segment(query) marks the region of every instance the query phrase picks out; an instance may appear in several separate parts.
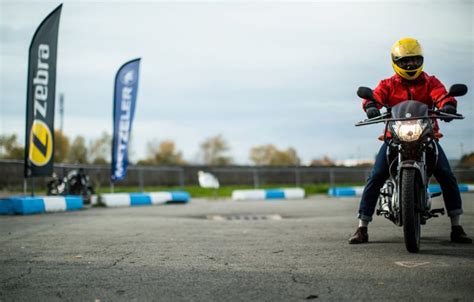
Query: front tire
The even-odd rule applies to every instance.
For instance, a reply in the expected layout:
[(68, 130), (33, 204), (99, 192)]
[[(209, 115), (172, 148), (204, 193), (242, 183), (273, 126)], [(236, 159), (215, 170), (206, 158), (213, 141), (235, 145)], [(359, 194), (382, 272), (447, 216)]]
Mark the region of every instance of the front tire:
[(416, 178), (416, 171), (412, 169), (404, 169), (401, 174), (402, 178), (401, 187), (401, 207), (404, 237), (406, 247), (409, 252), (414, 253), (419, 252), (420, 244), (420, 214), (416, 207), (420, 194), (418, 186), (420, 186)]

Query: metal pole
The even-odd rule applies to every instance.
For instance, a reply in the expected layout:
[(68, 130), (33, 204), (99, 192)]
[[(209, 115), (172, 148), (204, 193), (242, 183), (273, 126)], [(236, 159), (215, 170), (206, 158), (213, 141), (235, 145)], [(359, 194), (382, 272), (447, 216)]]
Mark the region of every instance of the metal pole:
[(253, 169), (253, 174), (254, 188), (258, 188), (259, 186), (258, 172), (257, 169)]
[(110, 192), (113, 193), (114, 193), (114, 183), (111, 179), (110, 184)]
[(28, 179), (24, 178), (23, 187), (23, 193), (26, 197), (27, 191), (27, 180)]
[(184, 173), (184, 168), (181, 167), (180, 171), (179, 172), (179, 179), (180, 187), (183, 188), (185, 184)]
[(60, 132), (63, 133), (64, 117), (64, 93), (60, 93), (59, 105), (60, 123)]
[(141, 192), (144, 192), (144, 184), (143, 173), (143, 169), (141, 168), (139, 168), (139, 184)]
[(296, 187), (299, 187), (300, 185), (300, 181), (301, 183), (299, 169), (296, 165), (295, 167), (295, 183)]
[(31, 179), (31, 186), (32, 190), (31, 193), (31, 197), (34, 197), (35, 195), (35, 182), (33, 176)]
[(333, 169), (329, 169), (329, 177), (330, 187), (334, 187), (335, 180), (334, 179), (334, 173)]

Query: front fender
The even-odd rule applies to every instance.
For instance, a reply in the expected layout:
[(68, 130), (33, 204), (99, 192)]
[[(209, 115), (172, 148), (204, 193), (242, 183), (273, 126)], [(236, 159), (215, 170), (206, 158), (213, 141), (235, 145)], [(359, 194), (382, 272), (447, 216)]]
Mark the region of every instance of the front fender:
[(398, 169), (398, 179), (400, 179), (402, 171), (405, 169), (412, 169), (416, 170), (418, 175), (422, 181), (422, 185), (426, 186), (427, 182), (427, 177), (425, 171), (424, 164), (425, 163), (412, 160), (407, 160), (401, 162)]

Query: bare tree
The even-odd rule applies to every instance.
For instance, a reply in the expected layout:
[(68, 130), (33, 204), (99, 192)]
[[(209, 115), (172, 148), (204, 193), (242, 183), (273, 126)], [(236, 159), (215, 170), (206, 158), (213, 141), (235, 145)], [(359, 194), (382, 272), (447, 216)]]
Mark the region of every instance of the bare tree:
[(226, 141), (221, 135), (216, 135), (218, 136), (208, 138), (202, 143), (201, 143), (200, 147), (202, 154), (203, 158), (203, 162), (208, 165), (230, 165), (233, 161), (232, 157), (225, 155), (230, 149)]
[(300, 165), (300, 160), (295, 149), (290, 147), (286, 150), (279, 150), (272, 144), (268, 144), (251, 148), (249, 155), (250, 160), (256, 165)]
[(24, 159), (24, 147), (19, 144), (17, 140), (17, 134), (13, 134), (9, 136), (5, 135), (1, 135), (0, 138), (0, 158), (5, 159)]
[(89, 158), (93, 164), (106, 164), (110, 162), (111, 150), (111, 143), (112, 138), (111, 135), (104, 131), (99, 138), (91, 141), (89, 149)]
[(334, 166), (336, 165), (335, 162), (328, 156), (326, 155), (321, 158), (316, 158), (311, 160), (310, 165), (311, 166), (326, 166), (326, 167), (330, 166)]
[(54, 159), (55, 162), (61, 163), (65, 162), (68, 156), (70, 148), (69, 138), (62, 132), (59, 130), (55, 130), (54, 133), (55, 140)]
[(147, 159), (139, 161), (139, 164), (150, 164), (173, 165), (183, 165), (187, 162), (183, 159), (182, 152), (176, 150), (175, 143), (171, 140), (165, 140), (161, 142), (155, 140), (148, 143), (147, 146), (147, 152), (148, 154)]
[(88, 154), (87, 148), (85, 144), (85, 140), (83, 136), (77, 136), (71, 144), (68, 156), (68, 162), (73, 163), (78, 163), (82, 164), (84, 163), (88, 163), (87, 153)]
[(459, 167), (474, 167), (474, 152), (473, 152), (469, 154), (464, 154), (461, 158), (459, 163), (458, 164)]

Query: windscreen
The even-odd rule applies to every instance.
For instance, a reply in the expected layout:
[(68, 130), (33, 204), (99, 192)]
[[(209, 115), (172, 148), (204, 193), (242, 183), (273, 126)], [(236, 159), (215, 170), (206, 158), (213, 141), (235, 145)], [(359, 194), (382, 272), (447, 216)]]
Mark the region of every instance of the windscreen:
[(392, 118), (401, 118), (420, 117), (424, 117), (428, 116), (428, 106), (424, 103), (414, 100), (407, 100), (409, 101), (402, 102), (396, 105), (391, 108)]

